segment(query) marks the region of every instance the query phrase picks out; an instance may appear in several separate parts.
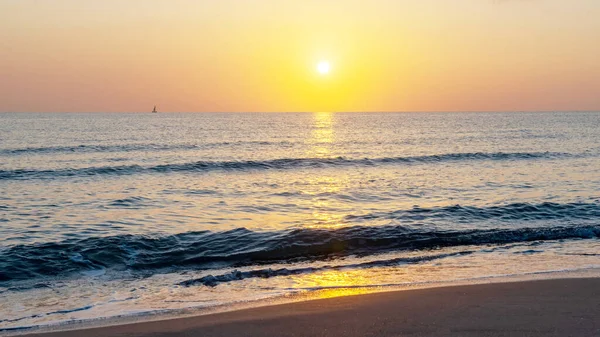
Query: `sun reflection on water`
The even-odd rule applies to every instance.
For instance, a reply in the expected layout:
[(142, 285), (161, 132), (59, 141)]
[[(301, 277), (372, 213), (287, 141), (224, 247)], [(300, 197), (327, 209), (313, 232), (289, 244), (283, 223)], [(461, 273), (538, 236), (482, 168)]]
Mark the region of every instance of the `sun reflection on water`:
[(304, 275), (294, 280), (297, 285), (302, 288), (320, 289), (311, 293), (310, 298), (328, 298), (355, 295), (368, 293), (372, 293), (375, 287), (372, 287), (373, 281), (368, 270), (332, 270), (308, 275)]
[(371, 287), (351, 288), (341, 288), (325, 289), (316, 291), (306, 295), (311, 299), (322, 299), (349, 296), (364, 294), (368, 294), (372, 293), (376, 291), (376, 287)]
[(333, 113), (327, 112), (318, 112), (313, 114), (313, 123), (311, 137), (308, 141), (311, 146), (309, 150), (312, 157), (326, 158), (331, 155), (331, 146), (333, 143), (335, 138), (334, 129), (334, 118)]
[[(339, 212), (344, 206), (336, 197), (343, 188), (348, 184), (347, 179), (338, 175), (321, 172), (306, 178), (306, 188), (302, 192), (307, 195), (311, 196), (304, 206), (310, 209), (310, 220), (305, 223), (303, 227), (323, 229), (330, 229), (343, 226), (343, 222), (344, 212)], [(311, 145), (307, 153), (307, 157), (318, 158), (330, 158), (332, 155), (332, 145), (335, 139), (335, 134), (334, 130), (335, 122), (335, 117), (333, 113), (327, 112), (318, 112), (313, 114), (313, 123), (311, 133), (307, 143)]]
[[(349, 205), (343, 201), (344, 190), (349, 184), (348, 177), (331, 171), (319, 170), (316, 174), (306, 177), (303, 194), (311, 196), (303, 206), (310, 210), (309, 219), (302, 225), (306, 228), (326, 230), (331, 230), (345, 226), (344, 217), (351, 212)], [(343, 271), (337, 270), (331, 270), (308, 275), (299, 276), (293, 281), (299, 288), (314, 288), (319, 290), (310, 294), (311, 298), (326, 298), (353, 295), (371, 292), (374, 289), (368, 289), (363, 286), (371, 284), (368, 273), (362, 270)], [(307, 153), (307, 157), (318, 158), (330, 158), (334, 156), (332, 146), (335, 142), (335, 117), (333, 113), (327, 112), (313, 113), (313, 123), (311, 133), (307, 143), (311, 145)]]

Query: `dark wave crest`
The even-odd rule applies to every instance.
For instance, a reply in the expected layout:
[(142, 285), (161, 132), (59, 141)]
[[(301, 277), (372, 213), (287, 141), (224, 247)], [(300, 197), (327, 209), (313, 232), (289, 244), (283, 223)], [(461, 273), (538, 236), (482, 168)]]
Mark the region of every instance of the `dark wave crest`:
[(392, 220), (415, 221), (434, 219), (445, 219), (447, 218), (456, 219), (460, 222), (468, 222), (493, 219), (510, 221), (515, 220), (525, 221), (536, 220), (571, 219), (583, 219), (587, 220), (600, 218), (600, 204), (596, 203), (568, 203), (564, 204), (545, 202), (540, 204), (524, 203), (515, 203), (499, 206), (479, 207), (455, 205), (451, 206), (427, 208), (415, 207), (409, 210), (401, 210), (390, 212), (379, 212), (362, 215), (349, 215), (345, 217), (345, 221), (356, 223), (374, 220)]
[(166, 150), (189, 149), (194, 149), (199, 147), (195, 145), (181, 144), (172, 145), (150, 144), (135, 144), (113, 145), (100, 145), (95, 145), (62, 146), (31, 147), (6, 149), (0, 149), (0, 154), (5, 155), (18, 155), (41, 154), (72, 153), (83, 153), (106, 152), (120, 152), (143, 151), (157, 151)]
[(389, 251), (429, 249), (441, 247), (472, 245), (502, 244), (546, 240), (599, 238), (600, 234), (600, 225), (589, 225), (534, 228), (443, 231), (424, 230), (392, 225), (375, 227), (353, 226), (333, 230), (299, 229), (270, 232), (255, 232), (243, 228), (222, 232), (191, 232), (159, 237), (128, 235), (67, 240), (62, 242), (13, 246), (0, 250), (0, 282), (82, 273), (110, 268), (117, 270), (128, 270), (134, 273), (151, 274), (167, 269), (206, 269), (290, 262), (318, 260), (339, 256), (376, 254)]
[(575, 156), (571, 154), (551, 152), (513, 153), (498, 152), (494, 153), (455, 153), (419, 156), (351, 159), (341, 157), (333, 158), (289, 158), (259, 161), (199, 161), (187, 163), (158, 165), (154, 166), (127, 165), (119, 166), (90, 167), (86, 168), (46, 170), (27, 169), (9, 170), (0, 170), (0, 179), (26, 179), (37, 178), (46, 179), (60, 177), (104, 175), (127, 175), (143, 173), (194, 172), (221, 171), (275, 170), (356, 166), (371, 166), (401, 164), (433, 163), (457, 161), (490, 160), (496, 161), (515, 160), (550, 159)]
[(187, 280), (179, 283), (179, 285), (186, 286), (203, 285), (213, 287), (219, 284), (251, 278), (268, 278), (282, 276), (305, 274), (324, 271), (347, 269), (351, 268), (354, 269), (367, 269), (371, 268), (395, 266), (405, 264), (412, 264), (440, 259), (448, 257), (471, 254), (473, 251), (464, 251), (455, 253), (434, 255), (418, 257), (396, 258), (383, 260), (379, 260), (361, 263), (338, 265), (330, 265), (318, 267), (290, 268), (286, 268), (274, 269), (270, 268), (245, 271), (233, 270), (232, 272), (215, 276), (209, 275), (199, 278)]
[(247, 146), (266, 145), (281, 146), (290, 145), (291, 143), (283, 141), (274, 142), (264, 141), (237, 141), (235, 142), (218, 142), (202, 144), (162, 144), (150, 143), (128, 144), (105, 145), (97, 144), (85, 144), (74, 146), (51, 146), (29, 147), (0, 149), (0, 155), (20, 155), (43, 154), (76, 153), (96, 153), (119, 152), (145, 151), (149, 152), (160, 151), (185, 150), (206, 149), (229, 146)]

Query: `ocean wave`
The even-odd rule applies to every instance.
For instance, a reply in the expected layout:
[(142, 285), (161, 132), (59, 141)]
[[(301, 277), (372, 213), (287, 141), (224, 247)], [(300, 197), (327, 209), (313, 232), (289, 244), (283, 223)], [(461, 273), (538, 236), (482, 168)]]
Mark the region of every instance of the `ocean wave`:
[(598, 238), (600, 234), (600, 225), (577, 225), (535, 228), (466, 230), (448, 231), (423, 230), (390, 225), (377, 227), (353, 226), (331, 230), (313, 229), (297, 229), (269, 232), (255, 232), (243, 228), (222, 232), (190, 232), (167, 236), (156, 236), (126, 235), (80, 239), (71, 239), (59, 242), (6, 247), (0, 250), (0, 283), (15, 280), (24, 280), (42, 277), (102, 272), (106, 269), (120, 270), (143, 275), (158, 273), (162, 270), (211, 269), (287, 262), (312, 261), (351, 255), (367, 255), (393, 251), (432, 249), (443, 247), (475, 245), (490, 245), (549, 240)]
[(50, 146), (28, 147), (0, 149), (0, 155), (20, 155), (43, 154), (76, 153), (94, 153), (117, 152), (128, 152), (141, 151), (148, 152), (161, 151), (184, 150), (209, 149), (213, 148), (231, 146), (253, 146), (260, 145), (265, 146), (269, 145), (280, 146), (291, 145), (292, 143), (284, 141), (273, 142), (265, 141), (236, 141), (234, 142), (218, 142), (202, 144), (162, 144), (150, 143), (128, 144), (103, 145), (99, 144), (85, 144), (73, 146)]
[(600, 203), (567, 203), (563, 204), (547, 202), (538, 204), (526, 203), (515, 203), (499, 206), (479, 207), (455, 205), (442, 207), (424, 208), (417, 207), (407, 210), (399, 210), (391, 212), (378, 212), (361, 215), (348, 215), (343, 219), (347, 222), (359, 222), (377, 220), (389, 220), (420, 221), (428, 219), (448, 218), (457, 219), (460, 221), (473, 221), (494, 219), (508, 221), (518, 220), (522, 221), (537, 220), (570, 219), (595, 219), (600, 218)]
[(295, 275), (326, 271), (348, 269), (366, 269), (380, 267), (398, 266), (404, 264), (412, 264), (431, 261), (444, 258), (471, 254), (474, 251), (463, 251), (460, 252), (417, 257), (397, 258), (359, 263), (339, 265), (330, 265), (317, 267), (287, 268), (274, 269), (270, 268), (245, 271), (234, 270), (229, 273), (214, 276), (209, 275), (199, 278), (187, 280), (179, 283), (179, 285), (187, 287), (197, 285), (203, 285), (213, 287), (219, 284), (251, 278), (269, 278), (273, 277)]
[[(88, 310), (94, 307), (92, 305), (88, 305), (86, 306), (64, 310), (59, 310), (40, 314), (36, 314), (28, 316), (11, 319), (6, 319), (0, 320), (0, 323), (6, 322), (8, 323), (12, 323), (28, 319), (44, 317), (54, 315), (67, 314), (75, 312)], [(10, 331), (28, 328), (28, 327), (19, 327), (11, 329), (12, 328), (4, 329), (0, 328), (0, 331)]]
[(403, 164), (433, 163), (461, 161), (490, 160), (494, 161), (515, 160), (550, 159), (576, 156), (572, 154), (556, 152), (522, 152), (508, 153), (504, 152), (486, 153), (453, 153), (433, 155), (395, 157), (351, 159), (342, 157), (328, 158), (287, 158), (258, 161), (199, 161), (184, 163), (149, 166), (133, 165), (111, 166), (79, 168), (75, 169), (70, 168), (50, 170), (22, 169), (12, 170), (0, 170), (0, 180), (7, 179), (26, 179), (39, 178), (44, 179), (60, 177), (105, 175), (127, 175), (144, 173), (195, 172), (220, 171), (278, 170), (357, 166), (369, 166)]
[(83, 153), (106, 152), (120, 152), (143, 151), (159, 151), (166, 150), (189, 149), (195, 149), (199, 146), (190, 144), (174, 144), (170, 145), (152, 144), (131, 144), (109, 145), (103, 145), (95, 144), (85, 145), (72, 146), (49, 146), (0, 149), (0, 155), (19, 155), (42, 154), (71, 153)]
[(138, 197), (134, 196), (133, 197), (129, 197), (121, 199), (118, 199), (114, 200), (107, 205), (108, 207), (121, 208), (134, 208), (143, 206), (149, 203), (150, 199), (142, 197)]

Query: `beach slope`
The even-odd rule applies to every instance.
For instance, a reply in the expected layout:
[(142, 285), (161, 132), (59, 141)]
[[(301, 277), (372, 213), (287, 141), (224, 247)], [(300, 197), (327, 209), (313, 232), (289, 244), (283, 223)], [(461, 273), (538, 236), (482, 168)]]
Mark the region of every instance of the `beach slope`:
[(42, 337), (109, 336), (173, 337), (194, 336), (290, 336), (298, 337), (307, 336), (419, 336), (600, 336), (600, 278), (533, 281), (446, 287), (370, 294), (323, 299), (201, 316), (90, 329), (29, 335)]

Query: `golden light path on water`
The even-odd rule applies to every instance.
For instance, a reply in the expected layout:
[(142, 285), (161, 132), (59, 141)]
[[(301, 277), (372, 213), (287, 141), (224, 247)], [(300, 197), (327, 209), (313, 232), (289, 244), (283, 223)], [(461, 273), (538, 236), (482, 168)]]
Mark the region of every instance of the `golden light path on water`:
[(335, 138), (334, 128), (335, 124), (334, 118), (334, 114), (329, 112), (318, 112), (313, 114), (313, 123), (311, 137), (308, 142), (312, 145), (307, 154), (316, 157), (327, 158), (331, 153), (331, 147), (334, 142)]
[[(345, 206), (338, 200), (329, 196), (339, 193), (347, 183), (343, 175), (319, 173), (312, 177), (308, 178), (308, 190), (302, 192), (313, 195), (308, 206), (311, 210), (312, 222), (306, 223), (305, 228), (328, 230), (344, 227), (344, 213), (338, 211)], [(374, 289), (352, 287), (370, 284), (368, 270), (349, 271), (329, 270), (308, 275), (304, 275), (292, 278), (294, 283), (298, 286), (322, 289), (310, 295), (311, 298), (327, 298), (354, 295), (372, 292)], [(335, 142), (335, 114), (330, 112), (315, 112), (313, 116), (313, 122), (311, 137), (308, 142), (312, 145), (306, 157), (315, 158), (330, 158), (333, 152), (332, 147)], [(330, 211), (334, 209), (338, 212)]]
[[(341, 176), (329, 173), (319, 173), (307, 179), (307, 190), (302, 192), (313, 196), (308, 205), (302, 205), (311, 208), (312, 222), (306, 223), (304, 227), (322, 229), (331, 229), (343, 226), (343, 213), (338, 211), (334, 213), (332, 209), (338, 210), (344, 207), (340, 202), (330, 196), (338, 193), (347, 183)], [(318, 112), (313, 114), (313, 124), (310, 138), (307, 140), (311, 145), (307, 154), (308, 158), (330, 158), (332, 155), (332, 147), (335, 141), (335, 117), (333, 113), (329, 112)]]

